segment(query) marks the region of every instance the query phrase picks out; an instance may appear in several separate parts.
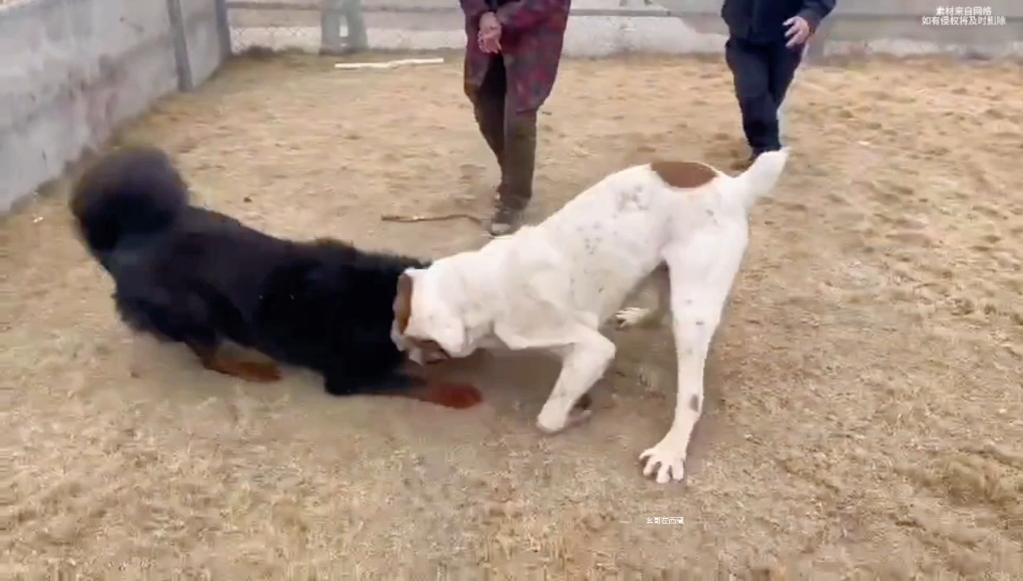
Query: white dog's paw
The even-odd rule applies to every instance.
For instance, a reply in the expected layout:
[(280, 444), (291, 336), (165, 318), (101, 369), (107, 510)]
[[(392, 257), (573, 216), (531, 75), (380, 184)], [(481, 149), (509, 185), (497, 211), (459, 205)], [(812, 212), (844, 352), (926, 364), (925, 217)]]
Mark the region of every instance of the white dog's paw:
[(544, 432), (548, 434), (553, 434), (562, 431), (567, 428), (580, 424), (589, 419), (592, 413), (590, 400), (588, 396), (583, 396), (571, 411), (567, 414), (546, 409), (542, 410), (537, 420), (538, 427)]
[(685, 448), (678, 450), (673, 447), (661, 443), (644, 451), (640, 456), (640, 460), (646, 462), (642, 473), (646, 478), (656, 473), (656, 483), (663, 484), (673, 481), (682, 481), (684, 476)]
[(651, 309), (636, 307), (630, 307), (619, 310), (614, 316), (618, 328), (622, 329), (634, 327), (641, 325), (647, 321), (651, 315)]

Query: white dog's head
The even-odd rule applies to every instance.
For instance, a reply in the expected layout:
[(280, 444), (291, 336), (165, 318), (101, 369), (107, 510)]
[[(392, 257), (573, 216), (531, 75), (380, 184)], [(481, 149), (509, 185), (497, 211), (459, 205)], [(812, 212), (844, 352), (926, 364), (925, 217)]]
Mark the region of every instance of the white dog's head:
[(438, 287), (436, 272), (423, 269), (408, 269), (399, 278), (395, 300), (393, 304), (394, 316), (391, 337), (399, 350), (407, 351), (411, 360), (424, 365), (436, 361), (467, 356), (472, 351), (471, 346), (467, 345), (466, 330), (458, 309), (451, 301), (451, 296)]

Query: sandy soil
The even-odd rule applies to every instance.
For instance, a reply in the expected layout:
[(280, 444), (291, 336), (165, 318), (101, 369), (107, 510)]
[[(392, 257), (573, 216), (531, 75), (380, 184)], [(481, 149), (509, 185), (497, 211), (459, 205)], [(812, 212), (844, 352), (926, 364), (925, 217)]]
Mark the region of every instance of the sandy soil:
[[(274, 386), (245, 384), (204, 371), (183, 351), (132, 339), (113, 314), (110, 282), (73, 238), (61, 195), (40, 200), (0, 223), (0, 418), (9, 471), (0, 472), (0, 578), (50, 578), (74, 572), (92, 579), (421, 578), (485, 571), (509, 577), (716, 579), (1017, 579), (1023, 576), (1023, 193), (1020, 138), (1023, 128), (1018, 66), (931, 61), (878, 62), (802, 71), (789, 103), (795, 156), (775, 196), (754, 210), (751, 248), (709, 363), (708, 409), (692, 451), (687, 485), (659, 486), (640, 477), (637, 455), (663, 435), (671, 419), (674, 395), (672, 342), (666, 330), (618, 332), (619, 356), (607, 382), (595, 390), (596, 414), (589, 423), (556, 437), (542, 437), (533, 424), (556, 370), (545, 360), (473, 358), (452, 371), (478, 379), (488, 401), (472, 411), (455, 412), (403, 400), (327, 397), (314, 375), (293, 370)], [(239, 61), (195, 94), (173, 97), (125, 133), (127, 140), (152, 140), (173, 152), (206, 204), (280, 236), (341, 236), (368, 247), (438, 255), (483, 244), (479, 227), (470, 220), (411, 224), (381, 222), (382, 213), (486, 213), (497, 174), (461, 93), (461, 64), (389, 71), (339, 72), (328, 59), (292, 57), (269, 62)], [(611, 170), (658, 155), (699, 158), (724, 167), (744, 154), (726, 68), (720, 61), (648, 59), (568, 62), (543, 117), (534, 219), (540, 219)], [(682, 525), (647, 524), (652, 517), (684, 517)]]

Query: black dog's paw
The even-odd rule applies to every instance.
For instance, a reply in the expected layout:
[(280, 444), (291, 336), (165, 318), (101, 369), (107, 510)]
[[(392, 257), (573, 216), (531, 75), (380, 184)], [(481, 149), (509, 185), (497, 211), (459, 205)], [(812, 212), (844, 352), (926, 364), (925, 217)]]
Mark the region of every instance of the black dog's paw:
[(409, 393), (409, 397), (453, 409), (467, 409), (475, 406), (483, 401), (482, 393), (475, 387), (468, 384), (446, 383), (429, 384), (418, 388)]
[(326, 377), (325, 390), (335, 396), (359, 395), (357, 394), (404, 397), (453, 409), (467, 409), (482, 403), (483, 397), (480, 391), (473, 385), (453, 383), (429, 383), (422, 379), (402, 374), (393, 374), (382, 380), (370, 383), (359, 383), (343, 379), (336, 375)]

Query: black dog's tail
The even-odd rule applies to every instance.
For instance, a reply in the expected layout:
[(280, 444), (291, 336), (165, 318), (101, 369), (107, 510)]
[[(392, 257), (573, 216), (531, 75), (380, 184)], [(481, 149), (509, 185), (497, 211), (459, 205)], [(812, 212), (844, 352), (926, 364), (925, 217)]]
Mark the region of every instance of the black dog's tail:
[(152, 146), (132, 146), (119, 149), (106, 154), (80, 176), (72, 191), (69, 206), (77, 222), (80, 234), (92, 252), (101, 255), (113, 250), (124, 236), (155, 234), (170, 227), (189, 205), (189, 189), (166, 152)]

